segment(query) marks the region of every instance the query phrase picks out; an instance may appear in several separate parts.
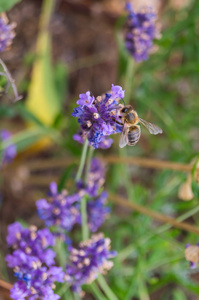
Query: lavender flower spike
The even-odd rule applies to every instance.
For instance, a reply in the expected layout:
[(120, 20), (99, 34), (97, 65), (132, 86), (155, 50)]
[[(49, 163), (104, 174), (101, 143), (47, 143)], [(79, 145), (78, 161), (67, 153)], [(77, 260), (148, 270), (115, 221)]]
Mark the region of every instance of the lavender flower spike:
[(82, 199), (86, 194), (87, 200), (87, 210), (89, 226), (91, 231), (94, 232), (103, 224), (104, 220), (108, 217), (110, 210), (106, 205), (107, 194), (105, 191), (99, 192), (105, 181), (105, 167), (102, 162), (95, 158), (91, 159), (91, 163), (86, 186), (80, 179), (76, 186), (76, 192), (69, 196), (66, 189), (59, 193), (57, 190), (57, 186), (55, 182), (50, 183), (50, 190), (48, 199), (41, 199), (36, 202), (37, 209), (39, 217), (44, 221), (46, 226), (49, 227), (54, 226), (53, 231), (56, 237), (59, 237), (63, 240), (68, 244), (69, 243), (69, 239), (67, 235), (71, 230), (75, 224), (81, 224), (80, 203)]
[(99, 234), (93, 235), (90, 240), (85, 241), (80, 243), (78, 249), (70, 247), (70, 255), (71, 263), (66, 266), (66, 280), (71, 284), (73, 291), (80, 293), (82, 284), (88, 284), (95, 280), (99, 273), (103, 273), (111, 269), (114, 263), (108, 259), (116, 256), (116, 251), (110, 251), (110, 244), (111, 242), (109, 238), (104, 238), (104, 234), (100, 233)]
[(122, 131), (122, 126), (118, 126), (117, 122), (121, 120), (119, 119), (120, 109), (119, 100), (124, 97), (124, 91), (120, 86), (116, 86), (112, 85), (111, 92), (97, 98), (91, 97), (89, 91), (84, 94), (80, 94), (80, 98), (76, 103), (80, 105), (73, 110), (72, 116), (77, 117), (81, 128), (79, 136), (75, 134), (74, 139), (81, 142), (86, 138), (88, 139), (90, 145), (96, 148), (109, 148), (113, 140), (109, 139), (107, 141), (107, 136)]
[(15, 34), (13, 30), (15, 26), (15, 24), (14, 23), (10, 24), (8, 24), (8, 20), (6, 15), (4, 14), (2, 14), (0, 18), (0, 52), (2, 52), (11, 45), (12, 41), (15, 36)]
[(143, 8), (140, 12), (136, 13), (129, 2), (126, 7), (128, 14), (126, 25), (125, 44), (127, 50), (134, 58), (136, 62), (140, 62), (148, 59), (148, 56), (151, 51), (153, 47), (153, 40), (159, 37), (158, 29), (155, 23), (156, 21), (156, 15), (150, 7)]
[(50, 184), (49, 202), (45, 199), (41, 199), (36, 202), (37, 210), (38, 210), (38, 214), (42, 220), (44, 220), (46, 226), (48, 227), (56, 225), (66, 231), (70, 231), (75, 223), (80, 223), (80, 204), (79, 204), (81, 192), (72, 194), (73, 195), (69, 195), (65, 189), (60, 193), (57, 192), (57, 186), (54, 182)]
[(103, 221), (109, 217), (110, 209), (109, 207), (105, 206), (108, 195), (107, 192), (103, 191), (97, 199), (88, 201), (87, 204), (87, 211), (88, 221), (88, 225), (91, 231), (92, 232), (96, 232), (100, 226), (105, 222)]
[(30, 226), (30, 228), (23, 228), (20, 223), (16, 222), (8, 226), (8, 232), (7, 241), (8, 245), (13, 247), (14, 250), (12, 254), (5, 257), (9, 267), (13, 268), (14, 274), (17, 278), (17, 282), (13, 286), (11, 290), (11, 298), (17, 300), (23, 300), (27, 299), (34, 300), (39, 299), (52, 300), (56, 300), (60, 298), (58, 295), (54, 294), (53, 288), (55, 287), (54, 283), (55, 281), (64, 282), (64, 273), (60, 267), (53, 266), (55, 254), (53, 250), (48, 247), (54, 245), (54, 238), (48, 229), (37, 230), (36, 226)]

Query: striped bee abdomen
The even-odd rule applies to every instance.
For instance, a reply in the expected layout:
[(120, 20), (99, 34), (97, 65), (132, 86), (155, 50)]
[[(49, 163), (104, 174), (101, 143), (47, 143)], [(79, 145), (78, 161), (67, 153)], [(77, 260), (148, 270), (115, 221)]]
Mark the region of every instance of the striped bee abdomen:
[(139, 141), (141, 133), (140, 126), (138, 125), (134, 125), (136, 126), (133, 126), (129, 128), (128, 137), (128, 144), (129, 146), (133, 146)]

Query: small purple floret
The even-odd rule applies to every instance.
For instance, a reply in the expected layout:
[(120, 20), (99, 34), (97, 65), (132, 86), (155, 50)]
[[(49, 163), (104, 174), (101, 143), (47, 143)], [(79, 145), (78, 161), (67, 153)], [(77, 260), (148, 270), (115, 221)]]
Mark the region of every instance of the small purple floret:
[(91, 106), (95, 98), (92, 96), (90, 96), (90, 91), (88, 91), (84, 94), (80, 94), (79, 96), (80, 98), (77, 102), (78, 105), (83, 106), (84, 106), (84, 105), (89, 107), (90, 106)]

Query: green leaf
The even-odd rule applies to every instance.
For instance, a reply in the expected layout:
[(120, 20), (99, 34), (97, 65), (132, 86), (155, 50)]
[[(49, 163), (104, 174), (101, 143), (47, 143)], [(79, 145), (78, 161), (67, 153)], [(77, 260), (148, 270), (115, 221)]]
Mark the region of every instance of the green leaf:
[(6, 140), (0, 144), (0, 152), (6, 149), (9, 145), (13, 143), (14, 144), (17, 146), (17, 150), (20, 151), (24, 150), (35, 143), (36, 142), (41, 138), (44, 138), (49, 137), (56, 140), (59, 138), (59, 132), (53, 129), (51, 129), (43, 127), (40, 126), (39, 128), (38, 126), (35, 128), (30, 128), (23, 131), (12, 136), (12, 138), (8, 140)]
[(198, 200), (199, 198), (199, 187), (198, 183), (194, 180), (192, 182), (192, 190), (194, 195)]
[(175, 300), (187, 300), (187, 298), (182, 290), (178, 289), (176, 289), (175, 291), (174, 289), (173, 298)]
[(40, 126), (44, 126), (43, 124), (36, 116), (26, 109), (26, 107), (20, 103), (19, 103), (17, 107), (17, 110), (20, 115), (26, 120), (32, 123), (36, 123), (35, 124)]
[(21, 1), (22, 0), (0, 0), (0, 13), (4, 12), (11, 9), (15, 4)]
[[(51, 62), (51, 41), (50, 36), (48, 30), (48, 26), (53, 9), (54, 3), (52, 0), (47, 0), (43, 2), (43, 6), (40, 25), (40, 30), (38, 39), (37, 43), (36, 58), (33, 68), (31, 81), (27, 99), (26, 104), (27, 109), (38, 119), (45, 125), (50, 126), (53, 124), (56, 117), (61, 111), (61, 102), (58, 95), (54, 75), (54, 69)], [(59, 73), (63, 75), (63, 69)]]

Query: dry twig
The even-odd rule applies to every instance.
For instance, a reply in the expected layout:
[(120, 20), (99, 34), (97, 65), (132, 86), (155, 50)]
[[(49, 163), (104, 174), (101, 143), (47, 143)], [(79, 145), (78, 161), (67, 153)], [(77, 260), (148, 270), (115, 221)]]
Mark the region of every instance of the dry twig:
[[(127, 157), (111, 156), (107, 156), (105, 157), (99, 157), (100, 160), (105, 162), (109, 164), (123, 164), (134, 165), (147, 168), (156, 169), (166, 169), (170, 170), (179, 171), (189, 172), (192, 170), (193, 166), (190, 164), (177, 163), (169, 161), (166, 161), (148, 158), (138, 157)], [(35, 160), (31, 162), (27, 162), (26, 166), (32, 171), (48, 169), (57, 168), (62, 168), (66, 167), (71, 164), (76, 163), (78, 164), (78, 159), (73, 158), (67, 159), (69, 158), (60, 158), (62, 159), (57, 159)], [(199, 172), (199, 167), (198, 170)]]
[(180, 222), (174, 218), (168, 216), (158, 212), (150, 209), (145, 206), (143, 206), (134, 202), (130, 202), (125, 198), (124, 197), (111, 194), (109, 194), (109, 199), (113, 202), (118, 204), (131, 210), (133, 210), (137, 211), (154, 219), (163, 223), (167, 223), (173, 226), (174, 227), (190, 232), (197, 234), (199, 234), (199, 228), (196, 227), (185, 222)]
[(9, 283), (5, 281), (0, 279), (0, 287), (5, 288), (3, 289), (10, 290), (12, 287), (13, 286)]

